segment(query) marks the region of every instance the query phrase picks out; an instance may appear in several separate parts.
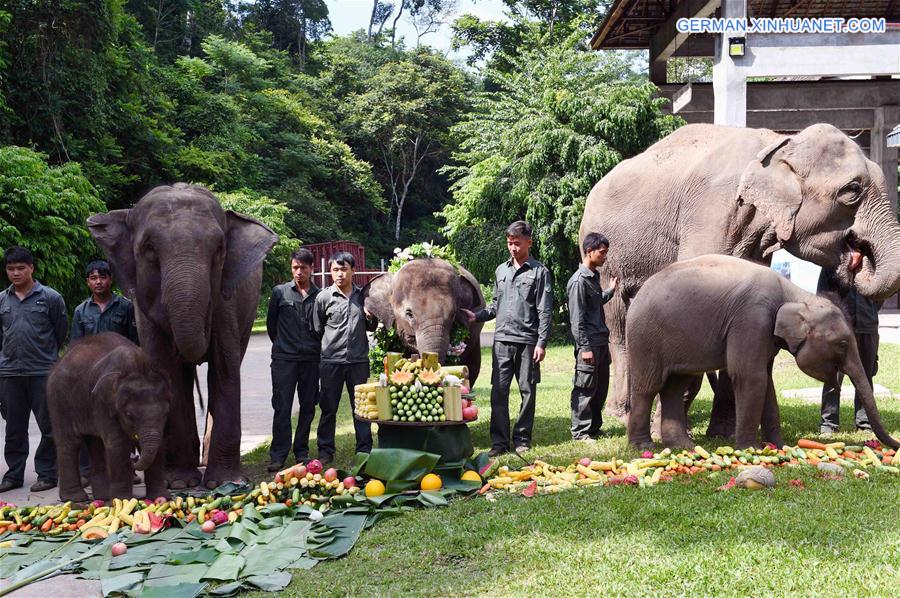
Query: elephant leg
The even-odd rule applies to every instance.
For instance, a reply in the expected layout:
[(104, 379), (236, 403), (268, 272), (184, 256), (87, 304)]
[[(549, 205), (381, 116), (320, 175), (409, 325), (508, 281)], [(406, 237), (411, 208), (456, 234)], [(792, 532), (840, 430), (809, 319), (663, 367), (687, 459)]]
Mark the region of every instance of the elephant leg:
[(111, 498), (110, 491), (110, 483), (107, 471), (105, 451), (103, 441), (97, 437), (88, 437), (87, 442), (90, 458), (90, 475), (92, 494), (94, 499), (101, 499), (106, 500)]
[(630, 409), (630, 403), (628, 383), (628, 355), (626, 350), (625, 333), (626, 304), (618, 291), (609, 302), (604, 306), (605, 318), (609, 328), (609, 348), (611, 363), (613, 370), (613, 383), (609, 398), (605, 405), (605, 412), (627, 424), (628, 413)]
[(68, 434), (62, 437), (58, 436), (55, 439), (57, 449), (59, 478), (58, 483), (60, 500), (81, 502), (89, 499), (81, 484), (79, 461), (80, 450), (82, 445), (82, 438)]
[(107, 436), (104, 440), (104, 447), (107, 473), (109, 480), (109, 490), (110, 498), (131, 498), (133, 494), (133, 470), (130, 457), (130, 442), (124, 437)]
[[(240, 412), (240, 357), (242, 353), (236, 346), (233, 350), (217, 349), (209, 365), (209, 406), (214, 423), (212, 428), (207, 466), (204, 477), (204, 485), (211, 490), (225, 481), (240, 479), (241, 475), (240, 458), (241, 425)], [(233, 343), (237, 346), (237, 338)], [(222, 340), (227, 343), (227, 339)]]
[(769, 376), (768, 381), (766, 399), (763, 407), (762, 418), (762, 431), (763, 441), (774, 444), (777, 448), (784, 445), (781, 433), (779, 408), (777, 403), (776, 394), (772, 377), (773, 361), (769, 361), (768, 372)]
[(650, 422), (650, 412), (654, 396), (657, 394), (653, 391), (635, 391), (632, 396), (631, 409), (628, 419), (627, 428), (629, 442), (634, 446), (640, 450), (653, 448), (653, 442), (651, 437)]
[[(686, 427), (685, 432), (688, 437), (692, 438), (688, 413), (692, 403), (699, 391), (702, 384), (703, 376), (692, 377), (692, 381), (685, 389), (683, 397)], [(651, 436), (654, 440), (658, 440), (662, 438), (661, 426), (662, 424), (662, 410), (660, 401), (655, 409), (651, 429)]]
[(751, 369), (741, 372), (730, 372), (734, 389), (736, 411), (735, 448), (758, 447), (757, 432), (762, 421), (762, 415), (764, 406), (767, 401), (767, 389), (772, 380), (763, 367), (756, 369)]
[(695, 376), (673, 375), (667, 381), (660, 393), (660, 400), (661, 422), (660, 431), (663, 442), (668, 448), (689, 448), (694, 445), (687, 433), (685, 399), (686, 390), (695, 382)]
[(194, 407), (193, 385), (195, 366), (178, 363), (174, 368), (170, 368), (170, 376), (173, 381), (173, 390), (174, 398), (167, 421), (165, 439), (166, 475), (171, 489), (182, 489), (199, 485), (201, 478), (199, 470), (200, 443), (196, 428), (196, 418)]
[(144, 480), (146, 488), (146, 497), (152, 499), (162, 496), (166, 498), (169, 494), (167, 488), (165, 474), (165, 467), (163, 451), (158, 451), (156, 458), (149, 468), (144, 471)]
[(735, 398), (732, 382), (727, 371), (721, 370), (718, 376), (709, 423), (706, 433), (708, 437), (731, 437), (735, 432), (736, 419)]

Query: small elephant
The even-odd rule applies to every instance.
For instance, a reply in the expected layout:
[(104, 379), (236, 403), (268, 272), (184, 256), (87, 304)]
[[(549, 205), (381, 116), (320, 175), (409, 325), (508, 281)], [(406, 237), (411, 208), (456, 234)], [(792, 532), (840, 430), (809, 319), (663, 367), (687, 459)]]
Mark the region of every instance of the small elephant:
[(626, 341), (629, 373), (628, 382), (632, 407), (628, 423), (629, 442), (642, 449), (651, 446), (650, 409), (655, 394), (660, 394), (662, 417), (661, 433), (664, 444), (673, 448), (693, 445), (686, 433), (689, 402), (684, 399), (687, 389), (698, 387), (704, 373), (727, 368), (734, 386), (736, 410), (736, 447), (756, 446), (757, 432), (761, 424), (764, 440), (782, 446), (780, 423), (772, 374), (774, 358), (782, 348), (791, 352), (802, 372), (820, 381), (836, 382), (840, 372), (847, 374), (860, 394), (873, 430), (880, 441), (893, 447), (900, 446), (883, 428), (871, 386), (864, 372), (853, 333), (842, 311), (828, 299), (810, 294), (767, 267), (730, 256), (708, 255), (672, 264), (648, 279), (632, 303), (626, 319)]
[[(151, 365), (150, 361), (142, 349), (118, 333), (105, 332), (76, 341), (54, 367), (48, 379), (47, 400), (56, 447), (59, 470), (59, 494), (61, 500), (84, 501), (88, 498), (80, 482), (79, 451), (86, 440), (89, 449), (91, 465), (91, 485), (94, 497), (103, 499), (131, 497), (133, 492), (133, 469), (144, 471), (148, 498), (166, 494), (164, 466), (163, 434), (172, 399), (172, 389), (167, 377)], [(131, 452), (136, 445), (141, 457), (132, 469)]]
[(448, 351), (453, 323), (458, 321), (467, 325), (469, 332), (466, 348), (459, 361), (468, 367), (470, 384), (474, 385), (479, 373), (481, 364), (480, 335), (483, 323), (468, 323), (461, 314), (460, 309), (478, 311), (486, 306), (478, 281), (463, 267), (456, 268), (445, 260), (436, 257), (411, 260), (397, 272), (376, 277), (364, 288), (366, 309), (386, 326), (395, 326), (403, 343), (413, 351), (438, 353), (442, 363)]

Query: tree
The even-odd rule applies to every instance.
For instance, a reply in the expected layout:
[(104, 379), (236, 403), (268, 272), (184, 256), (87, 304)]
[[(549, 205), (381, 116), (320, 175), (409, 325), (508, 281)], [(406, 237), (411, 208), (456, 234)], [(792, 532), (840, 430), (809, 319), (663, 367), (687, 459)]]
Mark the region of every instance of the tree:
[(676, 128), (681, 119), (660, 113), (664, 100), (656, 97), (656, 88), (629, 70), (627, 61), (615, 54), (577, 51), (581, 34), (573, 34), (565, 44), (522, 51), (518, 57), (504, 57), (513, 67), (508, 73), (490, 69), (486, 74), (496, 83), (497, 91), (478, 95), (474, 109), (452, 131), (460, 141), (460, 149), (454, 156), (460, 165), (444, 169), (455, 181), (452, 188), (454, 201), (443, 210), (448, 239), (464, 263), (479, 262), (482, 245), (468, 241), (476, 235), (495, 234), (511, 221), (525, 218), (535, 227), (535, 251), (551, 269), (556, 280), (557, 299), (564, 300), (564, 282), (580, 260), (576, 241), (586, 198), (593, 185), (622, 160), (631, 157)]
[[(370, 44), (380, 35), (384, 25), (393, 12), (394, 4), (390, 2), (385, 2), (382, 0), (373, 0), (373, 6), (368, 27), (367, 40)], [(372, 34), (376, 26), (377, 30)]]
[(394, 238), (400, 240), (403, 213), (413, 182), (421, 176), (423, 161), (441, 156), (449, 144), (448, 132), (465, 107), (466, 80), (458, 69), (440, 56), (423, 49), (409, 55), (401, 61), (385, 63), (368, 83), (366, 91), (351, 100), (351, 124), (357, 138), (356, 148), (366, 148), (366, 154), (372, 161), (377, 163), (390, 198), (391, 208), (395, 215)]
[(419, 46), (422, 38), (426, 35), (438, 31), (442, 25), (446, 23), (457, 10), (458, 6), (458, 0), (417, 0), (418, 6), (414, 6), (411, 11), (409, 19), (417, 33), (416, 46)]
[(254, 24), (263, 30), (271, 32), (273, 40), (273, 47), (280, 50), (285, 50), (295, 55), (301, 65), (306, 63), (309, 40), (319, 40), (332, 29), (325, 0), (258, 0), (250, 4), (241, 5), (241, 11), (245, 22)]
[(84, 286), (82, 272), (87, 263), (102, 256), (87, 229), (85, 221), (92, 214), (107, 211), (96, 190), (83, 175), (80, 165), (73, 162), (54, 167), (48, 165), (47, 156), (22, 147), (0, 147), (0, 250), (15, 245), (23, 246), (31, 250), (36, 259), (36, 278), (59, 291), (63, 296), (70, 311), (84, 296), (87, 291)]

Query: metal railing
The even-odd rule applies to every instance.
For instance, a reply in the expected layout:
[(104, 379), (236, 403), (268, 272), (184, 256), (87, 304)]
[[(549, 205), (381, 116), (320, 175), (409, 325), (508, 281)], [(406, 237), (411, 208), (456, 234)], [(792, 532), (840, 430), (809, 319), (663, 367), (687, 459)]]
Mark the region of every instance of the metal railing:
[[(376, 271), (354, 271), (354, 282), (362, 286), (367, 283), (376, 276), (387, 273), (385, 266), (385, 259), (380, 259), (380, 270)], [(314, 280), (318, 278), (320, 282), (319, 287), (324, 288), (332, 283), (330, 275), (330, 271), (326, 270), (326, 261), (323, 257), (320, 261), (320, 272), (313, 272), (312, 276)], [(364, 282), (358, 277), (367, 277)]]

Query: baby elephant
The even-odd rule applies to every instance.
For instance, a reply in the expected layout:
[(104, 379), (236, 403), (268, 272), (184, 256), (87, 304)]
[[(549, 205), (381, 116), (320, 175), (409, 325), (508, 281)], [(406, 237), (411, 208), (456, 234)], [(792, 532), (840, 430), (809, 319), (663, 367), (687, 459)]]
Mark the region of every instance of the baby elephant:
[[(172, 391), (168, 379), (153, 367), (144, 352), (129, 340), (115, 333), (101, 333), (75, 342), (53, 369), (48, 379), (47, 400), (57, 452), (60, 500), (84, 501), (88, 498), (80, 483), (79, 464), (79, 451), (85, 441), (89, 449), (91, 465), (91, 485), (95, 498), (131, 497), (133, 493), (133, 468), (144, 471), (148, 498), (166, 494), (162, 437), (172, 398)], [(140, 451), (139, 461), (132, 467), (130, 455), (136, 445)]]
[(662, 413), (661, 435), (665, 446), (680, 447), (693, 445), (687, 434), (686, 391), (698, 388), (704, 373), (726, 368), (733, 382), (736, 406), (736, 447), (754, 447), (761, 424), (764, 440), (782, 446), (780, 423), (772, 377), (773, 359), (782, 348), (790, 351), (801, 371), (818, 380), (836, 383), (839, 371), (849, 376), (860, 395), (875, 434), (883, 443), (897, 448), (898, 443), (884, 430), (870, 385), (863, 370), (853, 332), (841, 310), (830, 301), (804, 291), (768, 267), (729, 256), (707, 255), (670, 265), (647, 280), (631, 304), (625, 321), (631, 407), (628, 424), (629, 442), (642, 449), (651, 446), (650, 415), (652, 399), (659, 393)]

